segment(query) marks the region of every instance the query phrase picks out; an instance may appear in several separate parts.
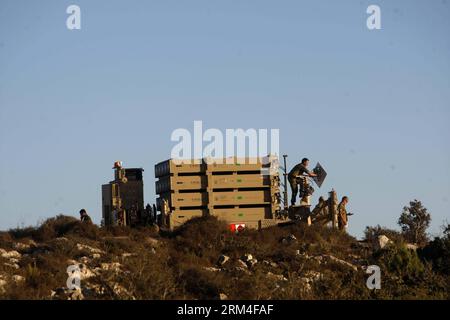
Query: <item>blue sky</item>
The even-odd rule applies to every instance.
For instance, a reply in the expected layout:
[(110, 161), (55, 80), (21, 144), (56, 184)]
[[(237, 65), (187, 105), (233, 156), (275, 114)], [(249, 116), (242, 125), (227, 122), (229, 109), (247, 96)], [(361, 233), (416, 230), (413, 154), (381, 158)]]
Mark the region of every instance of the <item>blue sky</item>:
[[(314, 196), (324, 195), (332, 188), (350, 197), (349, 211), (355, 212), (350, 221), (349, 233), (360, 237), (365, 226), (379, 224), (395, 228), (403, 206), (415, 198), (420, 199), (432, 214), (431, 233), (437, 234), (444, 220), (450, 218), (450, 2), (445, 0), (419, 1), (250, 1), (243, 0), (191, 1), (0, 1), (0, 229), (36, 224), (47, 217), (62, 213), (77, 216), (80, 208), (85, 207), (98, 224), (101, 218), (101, 184), (113, 179), (112, 162), (121, 159), (127, 167), (144, 167), (145, 202), (154, 202), (154, 164), (169, 158), (174, 142), (170, 141), (171, 132), (177, 128), (193, 129), (193, 120), (202, 120), (205, 128), (280, 128), (280, 152), (288, 154), (290, 167), (306, 155), (313, 164), (319, 160), (328, 171), (327, 180)], [(371, 3), (381, 7), (382, 30), (369, 31), (366, 26), (366, 9)], [(75, 3), (81, 7), (81, 30), (66, 29), (66, 7)]]

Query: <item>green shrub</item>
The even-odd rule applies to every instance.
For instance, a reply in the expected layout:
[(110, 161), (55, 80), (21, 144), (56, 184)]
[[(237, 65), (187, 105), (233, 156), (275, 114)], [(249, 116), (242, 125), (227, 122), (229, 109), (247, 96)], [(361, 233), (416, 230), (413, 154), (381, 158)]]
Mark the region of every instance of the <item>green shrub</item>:
[(424, 270), (424, 266), (420, 259), (415, 251), (407, 249), (405, 246), (400, 244), (400, 245), (387, 246), (382, 250), (375, 254), (376, 258), (380, 264), (384, 267), (383, 270), (387, 270), (388, 272), (400, 277), (406, 280), (410, 279), (414, 279), (419, 277), (423, 274)]
[(11, 229), (7, 232), (11, 235), (12, 238), (17, 239), (27, 238), (31, 238), (36, 231), (36, 228), (32, 227), (27, 227), (23, 228), (17, 228)]

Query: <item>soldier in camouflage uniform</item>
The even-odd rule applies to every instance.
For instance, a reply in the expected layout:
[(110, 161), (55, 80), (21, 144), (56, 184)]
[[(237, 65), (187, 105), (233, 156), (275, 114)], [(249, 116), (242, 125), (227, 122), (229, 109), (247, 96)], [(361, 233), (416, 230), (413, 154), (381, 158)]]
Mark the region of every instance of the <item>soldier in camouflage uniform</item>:
[(309, 159), (305, 158), (303, 158), (301, 162), (295, 166), (294, 167), (289, 173), (288, 176), (288, 180), (290, 184), (292, 193), (291, 202), (292, 205), (295, 205), (298, 191), (298, 184), (297, 177), (307, 175), (305, 176), (313, 177), (317, 176), (316, 174), (308, 170), (307, 168), (309, 164)]
[(325, 199), (321, 196), (318, 203), (314, 208), (311, 215), (313, 220), (313, 222), (320, 222), (325, 225), (329, 221), (331, 220), (329, 214), (328, 206), (328, 202), (324, 200)]
[(92, 222), (91, 218), (90, 217), (87, 213), (85, 209), (82, 209), (79, 211), (80, 215), (80, 221), (84, 223), (88, 223), (91, 224)]
[(337, 209), (338, 213), (338, 224), (339, 230), (340, 230), (344, 231), (347, 226), (348, 222), (347, 214), (346, 205), (349, 201), (347, 196), (344, 196), (339, 204)]

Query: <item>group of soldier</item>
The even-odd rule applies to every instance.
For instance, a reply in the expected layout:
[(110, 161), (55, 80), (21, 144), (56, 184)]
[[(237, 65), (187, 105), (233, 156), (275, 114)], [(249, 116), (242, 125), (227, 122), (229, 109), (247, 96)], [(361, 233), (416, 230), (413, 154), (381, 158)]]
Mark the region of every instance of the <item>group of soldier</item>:
[[(139, 219), (139, 223), (146, 226), (151, 225), (157, 223), (157, 217), (156, 204), (152, 206), (148, 203), (142, 215), (137, 209), (134, 205), (130, 210), (130, 216), (131, 220)], [(124, 210), (118, 211), (120, 210), (114, 210), (113, 212), (115, 224), (113, 225), (125, 225), (124, 220), (120, 215), (120, 213), (126, 214)], [(80, 216), (80, 222), (91, 224), (92, 220), (85, 209), (81, 209), (79, 212)]]
[(113, 213), (113, 225), (123, 226), (128, 225), (132, 227), (139, 226), (149, 226), (157, 223), (157, 218), (156, 205), (151, 206), (150, 204), (147, 204), (144, 210), (139, 209), (137, 203), (136, 205), (132, 204), (130, 208), (126, 209), (114, 209), (112, 213)]
[[(328, 201), (321, 196), (318, 203), (311, 212), (310, 217), (312, 222), (319, 223), (325, 225), (331, 221), (333, 224), (333, 214), (337, 214), (337, 225), (339, 229), (344, 231), (348, 225), (348, 217), (349, 213), (347, 213), (346, 206), (350, 200), (347, 196), (343, 196), (340, 202), (337, 206), (336, 212), (330, 212), (330, 201), (332, 201), (331, 196)], [(291, 204), (295, 206), (297, 199), (297, 195), (300, 190), (300, 199), (305, 195), (309, 197), (312, 193), (308, 183), (306, 183), (308, 177), (315, 177), (318, 175), (308, 169), (309, 159), (303, 158), (301, 162), (293, 167), (288, 176), (288, 180), (292, 191)]]

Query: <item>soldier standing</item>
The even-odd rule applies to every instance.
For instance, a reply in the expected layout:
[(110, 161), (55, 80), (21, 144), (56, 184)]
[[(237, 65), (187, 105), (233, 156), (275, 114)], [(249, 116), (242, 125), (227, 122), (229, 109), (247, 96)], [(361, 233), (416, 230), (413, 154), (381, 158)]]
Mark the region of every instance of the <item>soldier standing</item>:
[(347, 226), (348, 222), (347, 214), (346, 205), (349, 201), (347, 196), (344, 196), (339, 204), (337, 209), (338, 213), (338, 224), (339, 230), (340, 230), (344, 231)]
[(132, 204), (130, 209), (129, 212), (130, 225), (133, 226), (135, 226), (138, 222), (138, 216), (137, 209), (135, 204)]
[(152, 219), (153, 223), (159, 224), (158, 221), (157, 212), (157, 208), (155, 204), (153, 204), (152, 209), (153, 207), (152, 214)]
[(147, 204), (145, 208), (145, 214), (144, 225), (150, 225), (153, 223), (153, 219), (152, 206), (151, 208), (150, 204)]
[(310, 177), (314, 177), (318, 175), (308, 170), (309, 160), (310, 159), (304, 158), (300, 161), (302, 162), (293, 167), (293, 169), (289, 172), (288, 176), (288, 180), (290, 184), (292, 193), (291, 202), (292, 205), (295, 205), (298, 191), (298, 183), (297, 179), (299, 176), (303, 176), (305, 175)]

